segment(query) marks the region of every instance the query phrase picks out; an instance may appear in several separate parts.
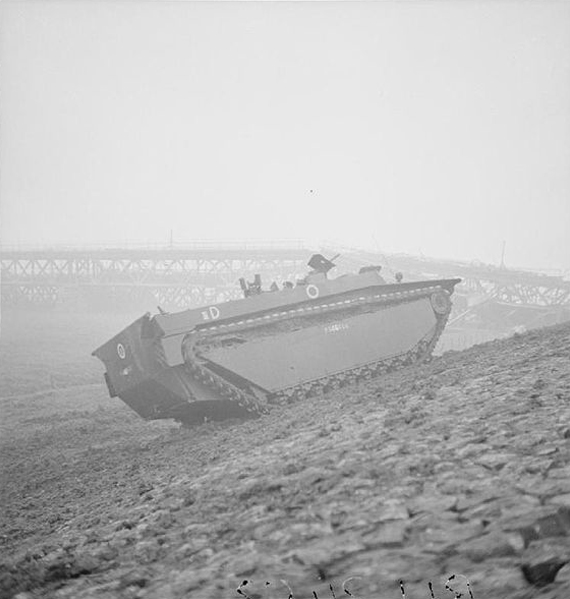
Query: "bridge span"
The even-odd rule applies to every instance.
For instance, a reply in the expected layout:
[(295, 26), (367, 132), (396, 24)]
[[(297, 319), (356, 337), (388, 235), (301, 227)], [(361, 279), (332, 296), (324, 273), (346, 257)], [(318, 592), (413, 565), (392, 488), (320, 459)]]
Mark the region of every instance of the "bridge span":
[(239, 297), (241, 292), (237, 282), (239, 277), (255, 273), (279, 279), (293, 278), (303, 271), (311, 251), (300, 247), (282, 245), (226, 244), (203, 243), (176, 247), (108, 248), (90, 248), (5, 249), (1, 253), (2, 301), (4, 306), (49, 306), (83, 304), (93, 307), (119, 308), (147, 302), (172, 310), (186, 308)]
[(300, 243), (212, 243), (162, 247), (114, 248), (41, 248), (29, 249), (5, 248), (0, 252), (2, 308), (42, 307), (99, 310), (137, 309), (154, 311), (159, 304), (165, 310), (173, 311), (236, 298), (243, 296), (237, 280), (260, 274), (266, 288), (274, 281), (279, 285), (304, 276), (308, 270), (306, 264), (312, 253), (318, 251), (329, 257), (339, 253), (336, 274), (356, 271), (363, 265), (380, 264), (387, 279), (392, 280), (396, 272), (401, 272), (406, 280), (429, 278), (460, 277), (464, 281), (456, 288), (455, 307), (448, 327), (464, 330), (485, 330), (510, 332), (570, 320), (570, 282), (562, 277), (478, 264), (428, 259), (400, 254), (387, 254), (337, 246), (310, 248)]

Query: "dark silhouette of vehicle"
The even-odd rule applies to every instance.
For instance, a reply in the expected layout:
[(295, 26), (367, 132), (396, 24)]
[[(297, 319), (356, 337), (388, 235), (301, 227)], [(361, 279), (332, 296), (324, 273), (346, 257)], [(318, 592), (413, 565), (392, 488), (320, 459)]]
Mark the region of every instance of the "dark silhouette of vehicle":
[(105, 377), (110, 395), (119, 397), (145, 419), (173, 418), (189, 424), (211, 420), (258, 415), (269, 411), (272, 405), (312, 396), (428, 358), (444, 328), (451, 309), (450, 297), (459, 279), (387, 283), (376, 266), (363, 267), (358, 273), (328, 279), (328, 273), (335, 263), (316, 253), (309, 262), (311, 270), (303, 280), (263, 291), (259, 275), (250, 283), (239, 280), (245, 298), (175, 313), (145, 314), (92, 353), (106, 365)]

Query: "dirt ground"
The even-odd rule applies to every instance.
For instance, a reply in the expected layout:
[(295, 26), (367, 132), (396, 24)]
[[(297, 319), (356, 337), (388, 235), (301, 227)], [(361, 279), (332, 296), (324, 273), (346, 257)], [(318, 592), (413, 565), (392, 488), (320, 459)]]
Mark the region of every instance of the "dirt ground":
[(0, 346), (1, 537), (0, 596), (17, 598), (232, 599), (245, 579), (241, 597), (277, 599), (347, 597), (342, 587), (360, 599), (396, 599), (403, 579), (407, 598), (429, 597), (428, 581), (433, 581), (434, 597), (453, 596), (443, 585), (455, 573), (451, 586), (468, 598), (465, 576), (475, 599), (566, 599), (570, 598), (570, 375), (570, 323), (438, 356), (433, 362), (275, 411), (259, 420), (208, 423), (188, 430), (170, 422), (144, 422), (118, 399), (109, 399), (102, 377), (103, 368), (89, 352), (133, 319), (128, 316), (32, 315), (3, 313)]

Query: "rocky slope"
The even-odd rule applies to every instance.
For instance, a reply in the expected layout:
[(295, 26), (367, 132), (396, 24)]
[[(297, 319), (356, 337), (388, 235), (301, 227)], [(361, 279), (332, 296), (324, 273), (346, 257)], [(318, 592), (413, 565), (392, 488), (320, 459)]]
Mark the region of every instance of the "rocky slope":
[(296, 599), (346, 596), (342, 587), (360, 599), (400, 598), (399, 580), (404, 580), (406, 597), (430, 597), (429, 581), (436, 597), (452, 596), (443, 586), (452, 574), (451, 587), (469, 597), (465, 576), (476, 599), (567, 599), (570, 595), (570, 325), (564, 325), (443, 355), (432, 362), (273, 412), (260, 420), (206, 424), (188, 430), (169, 423), (144, 423), (119, 402), (106, 398), (102, 385), (62, 388), (24, 396), (13, 395), (2, 400), (3, 559), (0, 569), (1, 597), (210, 599), (239, 598), (238, 585), (242, 597), (285, 599), (291, 592)]

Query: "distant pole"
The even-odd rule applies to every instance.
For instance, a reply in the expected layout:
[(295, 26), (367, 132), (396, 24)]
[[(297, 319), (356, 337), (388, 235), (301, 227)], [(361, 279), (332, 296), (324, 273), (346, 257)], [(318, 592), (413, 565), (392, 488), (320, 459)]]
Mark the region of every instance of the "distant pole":
[(173, 231), (171, 228), (170, 233), (170, 249), (174, 248), (173, 247)]
[(506, 241), (503, 241), (502, 245), (502, 249), (500, 266), (501, 268), (505, 268), (504, 257), (505, 255)]

